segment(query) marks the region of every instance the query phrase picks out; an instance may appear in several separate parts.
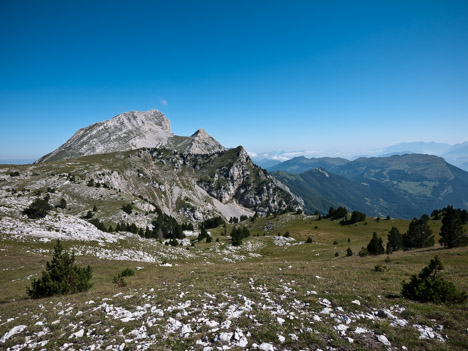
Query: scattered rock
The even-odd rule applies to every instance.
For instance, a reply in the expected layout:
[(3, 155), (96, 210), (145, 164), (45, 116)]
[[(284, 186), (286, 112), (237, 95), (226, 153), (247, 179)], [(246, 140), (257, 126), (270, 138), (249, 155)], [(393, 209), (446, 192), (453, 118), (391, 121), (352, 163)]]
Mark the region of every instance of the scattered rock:
[(28, 327), (25, 325), (19, 325), (12, 328), (12, 329), (3, 335), (4, 336), (0, 339), (0, 343), (5, 343), (6, 341), (7, 340), (13, 336), (20, 333)]
[(391, 346), (391, 344), (385, 335), (378, 335), (377, 338), (378, 341), (382, 343), (386, 346)]

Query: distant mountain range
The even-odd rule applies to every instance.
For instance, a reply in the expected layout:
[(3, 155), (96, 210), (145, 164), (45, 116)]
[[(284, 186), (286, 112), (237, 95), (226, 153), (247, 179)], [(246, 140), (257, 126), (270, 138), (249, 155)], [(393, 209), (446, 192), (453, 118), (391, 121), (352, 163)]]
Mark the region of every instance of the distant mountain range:
[[(351, 158), (353, 160), (362, 157), (387, 157), (395, 155), (414, 154), (428, 154), (443, 157), (447, 162), (468, 172), (468, 141), (462, 143), (451, 145), (446, 143), (426, 142), (408, 142), (396, 144), (377, 151), (377, 150)], [(282, 162), (291, 155), (291, 153), (269, 153), (270, 158), (259, 159), (258, 157), (253, 157), (253, 162), (262, 167), (267, 169), (271, 169)], [(292, 154), (301, 155), (303, 152), (294, 152)], [(306, 166), (313, 163), (309, 161), (305, 161)], [(302, 170), (311, 169), (309, 168), (302, 168)], [(312, 168), (317, 167), (321, 165), (310, 167)], [(322, 160), (324, 157), (320, 157)]]
[(369, 215), (409, 218), (431, 212), (434, 209), (444, 207), (449, 204), (462, 208), (468, 208), (468, 173), (448, 163), (441, 157), (422, 154), (407, 154), (387, 157), (361, 158), (351, 161), (339, 158), (312, 158), (298, 157), (274, 166), (268, 169), (278, 179), (285, 184), (297, 195), (303, 198), (306, 211), (312, 211), (317, 210), (323, 213), (327, 212), (329, 207), (341, 205), (350, 209), (363, 211)]

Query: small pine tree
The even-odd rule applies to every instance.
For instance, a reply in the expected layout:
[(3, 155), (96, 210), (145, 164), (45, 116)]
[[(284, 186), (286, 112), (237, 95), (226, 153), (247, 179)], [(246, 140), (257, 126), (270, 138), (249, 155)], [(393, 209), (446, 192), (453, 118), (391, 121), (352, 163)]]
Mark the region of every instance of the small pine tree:
[(211, 243), (212, 241), (213, 240), (211, 235), (207, 235), (206, 239), (206, 243)]
[(197, 239), (200, 243), (203, 239), (207, 238), (208, 234), (205, 228), (205, 227), (202, 226), (200, 232), (200, 233), (197, 238)]
[(85, 267), (78, 267), (74, 265), (75, 258), (74, 253), (70, 254), (64, 249), (60, 240), (57, 240), (54, 250), (52, 261), (46, 263), (46, 270), (42, 272), (41, 279), (33, 279), (31, 286), (27, 288), (27, 294), (32, 298), (38, 298), (56, 295), (70, 294), (89, 290), (93, 284), (90, 281), (92, 277), (92, 270), (90, 266)]
[(306, 243), (312, 243), (312, 238), (309, 236), (306, 241)]
[(407, 283), (403, 280), (402, 287), (402, 295), (406, 298), (417, 301), (423, 302), (446, 303), (463, 303), (467, 298), (466, 293), (458, 290), (453, 283), (449, 282), (437, 275), (439, 271), (443, 270), (443, 265), (438, 256), (435, 256), (430, 262), (428, 266), (424, 267), (422, 271), (417, 275), (412, 275), (410, 282)]
[(352, 249), (348, 247), (346, 251), (346, 256), (348, 256), (348, 257), (353, 255), (353, 253)]
[(468, 237), (463, 226), (463, 223), (459, 211), (455, 210), (452, 206), (448, 206), (445, 210), (442, 220), (442, 225), (440, 233), (440, 244), (448, 248), (464, 246), (468, 245)]
[(383, 246), (383, 242), (381, 238), (378, 238), (376, 233), (374, 232), (371, 240), (367, 246), (367, 252), (372, 255), (377, 255), (384, 254), (385, 252), (385, 250)]
[(391, 252), (400, 250), (402, 247), (402, 237), (399, 231), (396, 227), (392, 226), (392, 227), (388, 235), (388, 240), (387, 247), (392, 250), (391, 251)]
[(387, 242), (385, 253), (388, 255), (392, 254), (393, 250), (391, 245), (390, 242)]
[(429, 217), (427, 215), (423, 215), (420, 219), (415, 218), (412, 220), (406, 233), (402, 235), (402, 244), (404, 249), (421, 248), (433, 246), (435, 242), (433, 233), (428, 224)]

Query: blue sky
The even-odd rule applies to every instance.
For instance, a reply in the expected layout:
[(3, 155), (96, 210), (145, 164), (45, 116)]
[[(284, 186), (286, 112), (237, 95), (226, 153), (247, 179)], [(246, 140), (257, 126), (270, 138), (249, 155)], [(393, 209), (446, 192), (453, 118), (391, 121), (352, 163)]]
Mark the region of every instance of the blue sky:
[(0, 15), (0, 159), (35, 158), (51, 151), (66, 141), (77, 129), (131, 110), (161, 109), (171, 121), (174, 133), (188, 136), (201, 127), (227, 147), (244, 145), (248, 151), (259, 154), (272, 151), (290, 153), (304, 151), (309, 156), (362, 154), (370, 150), (405, 141), (431, 141), (457, 143), (468, 139), (468, 1), (132, 1), (83, 1), (2, 1)]

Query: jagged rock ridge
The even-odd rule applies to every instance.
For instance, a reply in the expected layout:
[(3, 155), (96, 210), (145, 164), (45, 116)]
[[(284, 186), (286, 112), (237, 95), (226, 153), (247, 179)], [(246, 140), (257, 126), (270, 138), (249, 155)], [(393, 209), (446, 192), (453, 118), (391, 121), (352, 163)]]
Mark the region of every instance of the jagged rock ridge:
[(147, 111), (131, 111), (120, 114), (109, 120), (93, 124), (79, 130), (64, 144), (52, 152), (38, 159), (36, 163), (81, 157), (82, 156), (132, 150), (145, 147), (154, 148), (166, 146), (179, 152), (199, 154), (207, 154), (226, 150), (223, 146), (202, 129), (200, 129), (190, 137), (176, 136), (171, 131), (170, 122), (164, 114), (154, 109)]

